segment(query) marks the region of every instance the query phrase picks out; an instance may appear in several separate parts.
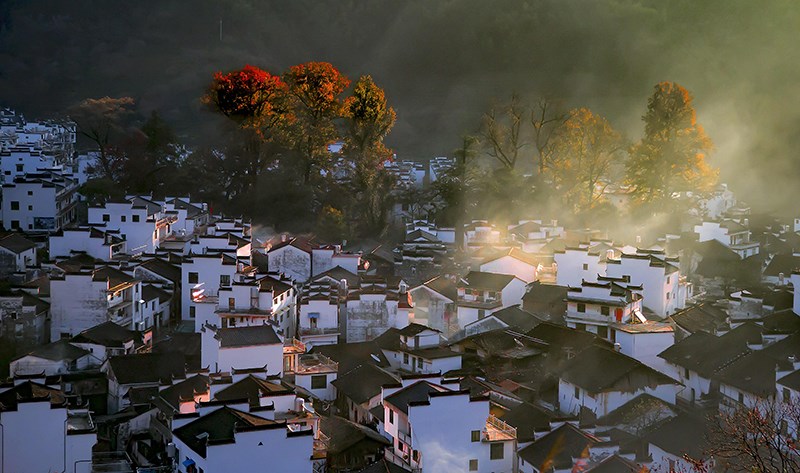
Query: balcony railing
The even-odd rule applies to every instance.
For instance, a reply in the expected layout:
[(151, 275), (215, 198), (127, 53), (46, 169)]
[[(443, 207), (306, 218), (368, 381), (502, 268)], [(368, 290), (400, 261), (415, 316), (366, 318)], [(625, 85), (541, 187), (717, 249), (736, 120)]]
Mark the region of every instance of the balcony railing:
[(295, 370), (295, 373), (300, 374), (328, 373), (338, 371), (338, 363), (323, 355), (318, 353), (301, 355), (299, 356), (298, 365)]
[(483, 440), (491, 442), (496, 441), (512, 440), (516, 439), (517, 435), (516, 429), (508, 424), (492, 415), (487, 418), (485, 429), (483, 432)]

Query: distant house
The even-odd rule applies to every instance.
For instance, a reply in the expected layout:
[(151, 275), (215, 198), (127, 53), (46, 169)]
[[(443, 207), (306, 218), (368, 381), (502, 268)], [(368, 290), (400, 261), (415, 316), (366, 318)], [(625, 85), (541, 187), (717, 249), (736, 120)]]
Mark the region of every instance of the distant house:
[(441, 275), (429, 280), (422, 284), (413, 288), (410, 292), (415, 305), (414, 316), (415, 321), (439, 330), (448, 335), (458, 330), (457, 310), (456, 303), (458, 298), (457, 277), (448, 275)]
[(720, 221), (705, 221), (701, 224), (694, 227), (694, 231), (698, 234), (699, 241), (703, 242), (711, 240), (716, 240), (732, 250), (742, 259), (758, 254), (760, 246), (758, 242), (751, 242), (751, 232), (746, 223), (743, 224), (731, 219), (724, 219)]
[(649, 394), (674, 405), (680, 383), (669, 377), (628, 356), (604, 347), (595, 346), (583, 350), (568, 362), (561, 373), (558, 388), (559, 410), (564, 413), (576, 415), (586, 410), (598, 417), (605, 415), (641, 394)]
[(567, 291), (567, 311), (565, 317), (565, 322), (568, 327), (592, 332), (604, 339), (608, 339), (608, 326), (613, 323), (642, 322), (646, 320), (642, 312), (642, 286), (632, 284), (628, 276), (617, 278), (600, 276), (596, 282), (583, 281), (578, 287), (570, 287)]
[(326, 454), (327, 466), (334, 471), (349, 470), (366, 466), (384, 457), (384, 449), (390, 442), (383, 436), (373, 429), (338, 416), (321, 417), (319, 430), (326, 438)]
[(127, 354), (133, 354), (136, 348), (142, 345), (142, 337), (140, 333), (125, 328), (112, 322), (108, 321), (86, 330), (82, 331), (70, 340), (72, 344), (91, 352), (94, 357), (101, 363), (113, 356), (117, 356)]
[(109, 413), (115, 413), (131, 404), (129, 392), (133, 389), (140, 390), (147, 387), (157, 394), (159, 386), (168, 386), (173, 384), (175, 380), (181, 380), (186, 379), (186, 372), (185, 359), (181, 354), (167, 353), (141, 353), (143, 354), (124, 355), (111, 357), (104, 363), (101, 369), (107, 375), (109, 382), (109, 392), (108, 407)]
[(537, 317), (556, 322), (562, 321), (567, 308), (566, 297), (567, 299), (567, 287), (563, 286), (546, 284), (536, 281), (529, 285), (525, 294), (522, 299), (522, 309), (537, 316)]
[(446, 372), (460, 369), (462, 365), (462, 354), (454, 351), (442, 344), (443, 339), (439, 331), (419, 324), (411, 324), (399, 330), (393, 329), (388, 330), (375, 341), (381, 347), (392, 367), (408, 372), (429, 374)]
[(239, 327), (220, 328), (210, 325), (204, 325), (202, 332), (202, 366), (207, 367), (214, 372), (253, 368), (266, 367), (269, 374), (283, 374), (283, 340), (276, 332), (273, 325), (267, 324)]
[(593, 448), (601, 444), (602, 440), (584, 431), (570, 423), (565, 423), (519, 451), (519, 457), (520, 473), (572, 472), (576, 459), (586, 458), (591, 453)]
[(5, 472), (42, 472), (57, 471), (69, 473), (84, 473), (90, 471), (93, 455), (93, 448), (97, 441), (97, 427), (89, 411), (84, 408), (74, 408), (68, 404), (63, 391), (38, 382), (28, 380), (0, 391), (0, 423), (3, 427), (0, 436), (0, 449), (3, 453), (0, 463), (0, 468)]
[(92, 366), (99, 366), (98, 359), (94, 358), (91, 352), (71, 343), (67, 340), (59, 340), (52, 343), (38, 347), (32, 351), (13, 360), (10, 364), (10, 372), (12, 376), (18, 376), (42, 374), (46, 376), (71, 372), (86, 369)]
[(538, 259), (516, 248), (513, 248), (486, 259), (480, 264), (479, 269), (482, 272), (513, 275), (527, 283), (530, 283), (536, 280), (540, 263)]
[(28, 267), (37, 265), (37, 261), (36, 244), (24, 237), (16, 233), (12, 233), (0, 239), (0, 273), (7, 275), (14, 272), (24, 272)]
[(461, 328), (500, 309), (520, 304), (525, 291), (525, 282), (513, 275), (508, 275), (471, 271), (458, 282), (458, 297), (457, 302), (459, 327)]
[(60, 257), (68, 257), (74, 252), (83, 252), (96, 259), (103, 261), (109, 261), (119, 255), (127, 253), (127, 242), (120, 234), (118, 230), (106, 230), (102, 228), (89, 226), (85, 227), (65, 228), (49, 236), (49, 254), (51, 258)]

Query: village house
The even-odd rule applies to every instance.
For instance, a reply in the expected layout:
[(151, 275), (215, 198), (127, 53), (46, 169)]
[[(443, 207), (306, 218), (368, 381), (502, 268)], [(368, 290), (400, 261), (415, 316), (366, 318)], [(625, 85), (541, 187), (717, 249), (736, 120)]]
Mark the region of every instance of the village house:
[(40, 346), (27, 353), (12, 360), (9, 367), (10, 375), (19, 377), (35, 375), (46, 376), (80, 371), (99, 366), (98, 359), (93, 356), (92, 352), (70, 342), (64, 339)]
[(206, 324), (201, 328), (202, 343), (201, 354), (202, 358), (201, 366), (207, 367), (214, 372), (266, 367), (268, 374), (279, 375), (283, 374), (284, 343), (283, 339), (271, 324), (254, 325), (239, 327), (218, 328), (212, 325)]
[(360, 254), (343, 252), (340, 245), (320, 245), (302, 236), (292, 236), (284, 233), (273, 238), (264, 244), (268, 260), (268, 267), (270, 271), (282, 273), (298, 282), (305, 282), (316, 276), (338, 266), (352, 273), (357, 273), (360, 263)]
[(408, 286), (402, 279), (395, 277), (361, 276), (357, 285), (348, 287), (345, 305), (344, 327), (347, 342), (356, 342), (374, 339), (391, 327), (400, 328), (408, 325), (413, 306), (408, 290)]
[(228, 253), (209, 253), (192, 255), (184, 259), (181, 265), (181, 320), (193, 320), (197, 318), (197, 300), (218, 298), (219, 289), (230, 287), (238, 271), (243, 268), (244, 264), (239, 262), (235, 256)]
[(471, 271), (457, 283), (458, 292), (457, 307), (459, 329), (500, 309), (520, 304), (525, 291), (526, 283), (514, 275), (508, 275)]
[(0, 459), (0, 468), (3, 472), (52, 471), (71, 473), (89, 473), (92, 469), (92, 450), (97, 441), (97, 427), (88, 409), (69, 405), (62, 391), (48, 386), (39, 381), (27, 380), (18, 380), (9, 385), (0, 386), (0, 449), (3, 453)]
[(315, 280), (305, 288), (298, 304), (298, 326), (297, 335), (300, 341), (310, 347), (321, 345), (338, 343), (341, 332), (339, 324), (340, 290), (340, 283), (326, 280), (319, 281)]
[(598, 277), (606, 274), (606, 263), (609, 258), (613, 258), (616, 254), (615, 250), (608, 249), (604, 251), (596, 245), (582, 244), (576, 247), (567, 246), (562, 250), (554, 250), (554, 261), (557, 269), (556, 278), (556, 285), (576, 287), (581, 285), (581, 281), (596, 281)]
[(631, 284), (630, 277), (626, 276), (620, 278), (606, 277), (597, 277), (597, 282), (584, 281), (577, 287), (570, 287), (567, 291), (567, 311), (565, 317), (567, 327), (593, 332), (602, 338), (608, 339), (608, 326), (612, 323), (619, 323), (644, 322), (646, 319), (642, 313), (642, 305), (641, 286)]
[(454, 351), (444, 345), (445, 340), (439, 331), (419, 324), (410, 324), (402, 329), (389, 329), (376, 339), (376, 343), (380, 346), (392, 368), (398, 369), (402, 372), (429, 374), (442, 373), (462, 369), (462, 354)]
[(501, 252), (493, 256), (489, 257), (480, 264), (478, 270), (482, 272), (489, 273), (513, 275), (526, 283), (531, 283), (537, 279), (537, 272), (540, 266), (539, 260), (517, 248), (513, 248), (506, 251)]
[(104, 362), (101, 368), (108, 378), (108, 412), (113, 414), (131, 405), (135, 394), (142, 393), (147, 397), (157, 394), (161, 386), (170, 386), (176, 382), (187, 378), (185, 359), (183, 355), (172, 353), (138, 353), (110, 357)]
[(651, 368), (635, 359), (625, 355), (613, 349), (597, 346), (593, 346), (582, 351), (566, 363), (560, 375), (558, 386), (558, 408), (560, 412), (573, 415), (588, 413), (597, 417), (604, 416), (641, 394), (649, 394), (670, 404), (675, 404), (677, 392), (680, 388), (680, 383), (672, 378)]
[(152, 329), (154, 320), (149, 317), (146, 321), (142, 314), (142, 294), (141, 281), (118, 269), (108, 266), (104, 266), (91, 270), (68, 271), (61, 276), (51, 277), (51, 339), (68, 338), (78, 333), (107, 321), (111, 321), (123, 327), (144, 332)]
[(458, 330), (457, 308), (456, 303), (458, 299), (457, 276), (444, 274), (436, 277), (410, 290), (411, 296), (414, 303), (414, 322), (426, 325), (441, 331), (447, 336)]
[(130, 254), (153, 253), (160, 243), (170, 233), (170, 224), (175, 218), (165, 216), (162, 204), (141, 196), (129, 196), (119, 202), (107, 202), (101, 206), (88, 208), (88, 225), (104, 229), (117, 231), (122, 239), (127, 240), (127, 250)]
[(632, 284), (642, 286), (642, 305), (659, 317), (663, 318), (685, 308), (687, 299), (691, 296), (691, 285), (681, 278), (677, 258), (668, 258), (663, 251), (637, 250), (636, 254), (621, 254), (619, 258), (608, 259), (606, 263), (606, 275), (611, 277), (620, 278), (628, 275)]
[(50, 340), (50, 333), (48, 325), (50, 304), (39, 298), (23, 291), (14, 291), (8, 294), (0, 296), (0, 343), (7, 347), (14, 347), (15, 353), (22, 353), (35, 347), (43, 345)]
[(3, 225), (6, 229), (17, 230), (33, 233), (46, 233), (55, 232), (69, 225), (76, 220), (77, 184), (71, 177), (55, 171), (43, 171), (19, 176), (2, 185), (2, 219)]
[(751, 232), (748, 227), (749, 223), (745, 218), (743, 223), (730, 219), (724, 219), (720, 221), (703, 221), (700, 225), (695, 225), (694, 230), (697, 235), (700, 242), (715, 240), (721, 243), (735, 252), (743, 259), (758, 254), (760, 246), (758, 242), (751, 242)]
[(15, 272), (25, 272), (27, 268), (38, 265), (37, 250), (37, 245), (33, 242), (22, 236), (16, 233), (12, 233), (0, 239), (0, 273), (7, 276)]
[(110, 261), (116, 257), (127, 253), (127, 242), (120, 236), (119, 231), (109, 231), (94, 227), (75, 227), (63, 229), (49, 236), (49, 255), (51, 259), (57, 257), (68, 257), (77, 252), (83, 252), (98, 260), (105, 261)]

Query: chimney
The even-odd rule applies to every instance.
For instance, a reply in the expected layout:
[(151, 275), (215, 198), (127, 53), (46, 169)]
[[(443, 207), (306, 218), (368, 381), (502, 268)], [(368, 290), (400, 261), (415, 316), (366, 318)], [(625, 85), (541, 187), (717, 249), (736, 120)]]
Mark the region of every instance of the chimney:
[(778, 273), (778, 277), (779, 285), (783, 286), (784, 284), (785, 286), (785, 276), (783, 272)]
[(612, 249), (608, 249), (607, 251), (607, 255), (606, 258), (609, 259), (607, 260), (614, 259), (614, 250)]
[(348, 293), (348, 283), (346, 279), (341, 279), (339, 284), (339, 288), (340, 294), (341, 296), (346, 298)]
[(400, 294), (404, 294), (407, 293), (408, 288), (406, 283), (403, 281), (402, 280), (399, 284), (399, 290)]
[(284, 234), (281, 235), (281, 242), (286, 242), (288, 237), (288, 235), (284, 233)]
[(619, 343), (614, 343), (614, 351), (617, 352), (621, 352), (621, 344)]

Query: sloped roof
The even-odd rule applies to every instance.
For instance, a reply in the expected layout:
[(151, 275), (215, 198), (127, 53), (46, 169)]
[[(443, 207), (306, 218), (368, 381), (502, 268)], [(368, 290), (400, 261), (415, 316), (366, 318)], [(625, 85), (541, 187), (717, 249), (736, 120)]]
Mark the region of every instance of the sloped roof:
[(207, 445), (234, 441), (234, 434), (238, 429), (247, 428), (257, 429), (262, 428), (285, 428), (285, 424), (263, 418), (226, 406), (224, 406), (174, 430), (174, 435), (195, 452), (205, 458), (207, 450)]
[(389, 366), (389, 363), (379, 346), (373, 341), (366, 342), (343, 343), (315, 346), (308, 352), (313, 353), (320, 353), (338, 363), (340, 372), (347, 372), (361, 364), (373, 364), (383, 367)]
[(622, 354), (611, 349), (597, 346), (592, 346), (579, 353), (567, 363), (560, 376), (563, 380), (580, 387), (591, 393), (595, 393), (622, 390), (629, 392), (655, 384), (679, 384), (678, 382), (631, 357)]
[[(465, 287), (482, 289), (494, 291), (502, 291), (516, 276), (510, 275), (500, 274), (476, 271), (470, 271), (462, 280), (466, 282)], [(462, 286), (461, 282), (458, 286)]]
[(272, 325), (267, 324), (249, 326), (225, 328), (216, 329), (216, 333), (215, 337), (219, 342), (221, 348), (232, 348), (250, 346), (278, 344), (283, 344)]
[(668, 318), (681, 328), (691, 333), (695, 333), (700, 331), (714, 334), (719, 329), (726, 326), (727, 313), (722, 309), (709, 303), (703, 303), (682, 309)]
[(442, 295), (453, 302), (457, 301), (458, 291), (456, 284), (451, 279), (443, 275), (442, 276), (438, 276), (424, 283), (424, 286)]
[(389, 461), (382, 457), (381, 459), (374, 463), (357, 472), (358, 473), (411, 473), (411, 470), (402, 467), (394, 463), (389, 462)]
[(186, 375), (184, 355), (176, 353), (142, 353), (129, 355), (114, 356), (108, 360), (110, 368), (119, 384), (154, 383), (165, 383), (172, 384), (173, 379), (184, 379)]
[(743, 391), (765, 397), (773, 394), (775, 389), (775, 382), (776, 360), (760, 350), (756, 350), (738, 358), (717, 372), (713, 379), (737, 388)]
[(0, 239), (0, 247), (4, 248), (16, 254), (18, 254), (36, 247), (35, 243), (27, 239), (16, 233), (12, 233)]
[(545, 471), (569, 469), (573, 467), (573, 459), (584, 457), (588, 448), (602, 442), (599, 439), (569, 423), (565, 423), (556, 429), (535, 441), (518, 452), (519, 457), (532, 465), (539, 471)]
[(138, 265), (177, 284), (181, 281), (181, 268), (160, 258), (153, 258)]
[(322, 416), (320, 422), (320, 429), (329, 439), (327, 452), (335, 454), (341, 453), (363, 441), (380, 444), (386, 446), (390, 445), (390, 441), (385, 437), (370, 428), (350, 421), (344, 418), (337, 416), (332, 416), (328, 417)]
[(746, 323), (720, 337), (716, 337), (705, 332), (697, 332), (666, 349), (658, 356), (671, 363), (694, 371), (705, 377), (709, 377), (737, 359), (749, 353), (748, 343), (759, 343), (761, 339), (761, 332), (759, 327), (751, 323)]
[(519, 304), (498, 310), (489, 315), (500, 320), (509, 327), (522, 333), (528, 332), (543, 321), (534, 315), (520, 308)]
[(36, 348), (30, 352), (17, 358), (18, 359), (28, 356), (32, 356), (53, 361), (73, 361), (91, 353), (84, 349), (71, 344), (69, 340), (63, 339)]
[(325, 277), (331, 278), (338, 282), (342, 280), (346, 280), (349, 286), (356, 285), (360, 282), (359, 276), (337, 265), (332, 268), (313, 277), (311, 281), (317, 281)]
[(420, 324), (414, 323), (410, 323), (405, 327), (397, 331), (399, 335), (408, 337), (412, 337), (424, 331), (428, 330), (441, 333), (436, 329)]
[(186, 401), (193, 400), (195, 395), (208, 392), (209, 386), (209, 377), (207, 376), (198, 374), (190, 377), (158, 392), (159, 397), (176, 411), (179, 411), (181, 401)]
[(142, 300), (149, 302), (158, 299), (160, 304), (169, 301), (172, 296), (168, 292), (153, 285), (149, 284), (142, 285)]
[(71, 342), (80, 343), (91, 343), (101, 345), (107, 347), (122, 347), (127, 341), (141, 341), (141, 336), (138, 332), (127, 329), (111, 321), (108, 321), (83, 331), (74, 337)]
[(555, 416), (541, 408), (533, 404), (525, 402), (513, 408), (502, 417), (503, 421), (517, 429), (517, 438), (518, 442), (525, 442), (535, 439), (535, 432), (547, 431), (550, 430), (550, 422)]
[(608, 457), (599, 463), (585, 471), (588, 473), (645, 473), (650, 470), (646, 467), (640, 465), (617, 454), (615, 454)]
[(708, 430), (708, 425), (701, 420), (691, 416), (684, 414), (667, 420), (656, 426), (645, 436), (645, 440), (667, 452), (682, 458), (685, 454), (695, 459), (700, 459), (705, 449)]
[(429, 393), (438, 392), (443, 392), (448, 391), (448, 389), (425, 380), (422, 380), (408, 386), (384, 398), (384, 401), (392, 405), (402, 412), (408, 414), (408, 407), (409, 403), (419, 401), (427, 401)]
[(800, 269), (800, 257), (793, 254), (780, 254), (775, 254), (763, 272), (764, 276), (769, 276), (778, 277), (782, 272), (788, 280), (793, 270)]
[(51, 406), (63, 406), (67, 402), (63, 392), (59, 389), (52, 388), (43, 384), (31, 381), (25, 381), (7, 390), (0, 392), (0, 411), (16, 410), (18, 403), (21, 402), (38, 400), (45, 401), (49, 399)]
[(272, 395), (277, 395), (292, 394), (293, 391), (279, 382), (275, 382), (255, 376), (251, 374), (227, 387), (223, 388), (215, 394), (214, 400), (228, 401), (246, 399), (252, 405), (258, 405), (260, 398)]

